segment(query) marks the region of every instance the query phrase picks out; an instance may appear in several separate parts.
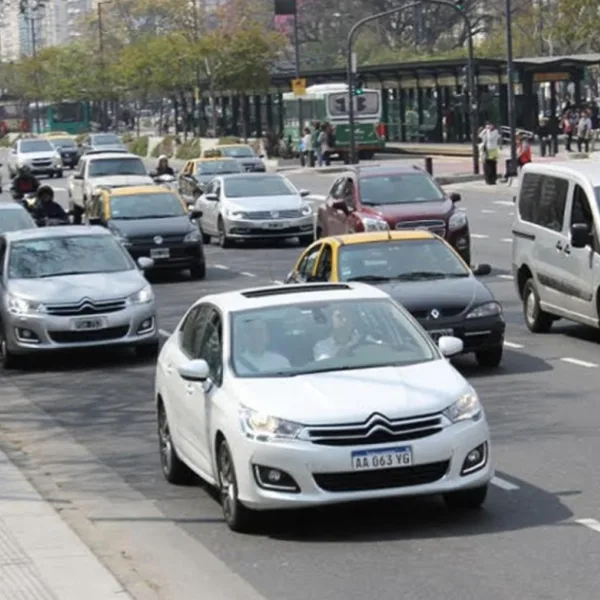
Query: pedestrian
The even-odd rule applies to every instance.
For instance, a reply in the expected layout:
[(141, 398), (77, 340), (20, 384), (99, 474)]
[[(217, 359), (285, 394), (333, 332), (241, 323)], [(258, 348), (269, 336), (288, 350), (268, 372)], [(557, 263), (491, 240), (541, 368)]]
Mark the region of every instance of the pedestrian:
[(517, 137), (518, 145), (517, 149), (518, 153), (517, 161), (519, 170), (526, 164), (532, 162), (532, 152), (531, 145), (526, 135), (520, 132)]
[(577, 124), (577, 140), (578, 152), (582, 152), (582, 148), (587, 153), (589, 153), (590, 140), (592, 131), (592, 123), (587, 111), (582, 111)]
[(327, 143), (327, 124), (325, 123), (321, 125), (320, 131), (318, 137), (318, 166), (321, 167), (327, 164), (328, 154), (329, 149)]
[(311, 143), (312, 141), (312, 156), (313, 162), (312, 166), (315, 166), (315, 161), (319, 161), (320, 151), (320, 147), (319, 140), (321, 129), (321, 125), (319, 121), (315, 121), (313, 125), (312, 138)]
[(549, 131), (548, 120), (544, 117), (540, 119), (538, 128), (537, 132), (538, 138), (540, 142), (540, 152), (542, 157), (545, 157), (547, 152), (550, 155), (552, 155), (552, 139)]
[(327, 144), (327, 152), (325, 158), (326, 164), (328, 167), (331, 163), (331, 154), (335, 151), (336, 141), (335, 130), (332, 124), (328, 123), (326, 126)]
[(306, 127), (304, 130), (304, 133), (301, 144), (302, 144), (302, 158), (301, 162), (302, 166), (306, 165), (311, 166), (313, 165), (313, 161), (312, 156), (313, 152), (312, 145), (312, 137), (310, 128)]
[(569, 108), (563, 113), (562, 127), (563, 133), (566, 137), (566, 145), (565, 149), (567, 152), (571, 152), (571, 147), (573, 135), (573, 117), (572, 112)]
[(488, 121), (485, 128), (480, 133), (482, 154), (484, 161), (484, 176), (485, 182), (489, 185), (495, 185), (497, 182), (497, 164), (499, 156), (500, 146), (501, 141), (499, 132), (494, 123)]

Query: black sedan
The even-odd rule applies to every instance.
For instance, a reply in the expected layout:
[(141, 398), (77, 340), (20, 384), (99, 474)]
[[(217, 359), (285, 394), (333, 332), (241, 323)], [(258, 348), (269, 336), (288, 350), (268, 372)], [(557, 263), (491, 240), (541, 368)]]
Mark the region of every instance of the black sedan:
[(77, 165), (81, 154), (77, 145), (73, 139), (69, 137), (55, 137), (48, 140), (59, 153), (64, 167), (73, 168)]

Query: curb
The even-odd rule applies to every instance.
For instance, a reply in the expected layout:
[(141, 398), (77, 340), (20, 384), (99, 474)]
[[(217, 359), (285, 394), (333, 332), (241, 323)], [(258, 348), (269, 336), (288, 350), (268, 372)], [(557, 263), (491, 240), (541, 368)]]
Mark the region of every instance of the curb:
[(412, 147), (404, 149), (400, 148), (386, 147), (379, 151), (381, 154), (409, 155), (420, 157), (435, 156), (463, 158), (471, 158), (473, 155), (471, 149), (466, 150), (458, 149), (453, 151), (448, 149), (433, 149), (430, 147), (426, 147), (421, 150), (417, 148)]
[(455, 174), (457, 175), (442, 176), (438, 177), (434, 176), (434, 178), (439, 185), (447, 185), (459, 183), (465, 183), (483, 180), (483, 176), (474, 174)]

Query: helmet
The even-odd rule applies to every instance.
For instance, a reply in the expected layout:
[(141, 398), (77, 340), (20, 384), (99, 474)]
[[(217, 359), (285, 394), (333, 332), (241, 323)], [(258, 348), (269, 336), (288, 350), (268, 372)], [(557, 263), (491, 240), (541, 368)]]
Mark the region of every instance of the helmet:
[(19, 173), (22, 175), (26, 175), (31, 173), (31, 167), (28, 165), (22, 165), (19, 169)]
[(163, 154), (158, 157), (158, 163), (159, 165), (162, 161), (166, 161), (168, 164), (168, 158), (167, 156)]
[(49, 200), (53, 200), (54, 198), (54, 191), (52, 187), (48, 185), (42, 185), (37, 191), (37, 195), (38, 199), (40, 199), (44, 196), (46, 196)]

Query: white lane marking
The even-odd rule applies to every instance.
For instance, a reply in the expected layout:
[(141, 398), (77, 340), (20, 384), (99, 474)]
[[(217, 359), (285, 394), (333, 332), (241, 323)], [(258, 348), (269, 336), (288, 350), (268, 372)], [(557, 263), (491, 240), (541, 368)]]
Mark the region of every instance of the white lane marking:
[(229, 267), (221, 264), (216, 264), (212, 265), (212, 267), (217, 269), (224, 270), (229, 270)]
[(586, 527), (598, 533), (600, 533), (600, 523), (598, 520), (590, 518), (587, 518), (583, 519), (577, 519), (576, 522), (577, 523)]
[(485, 214), (494, 214), (497, 212), (493, 210), (484, 210), (486, 209), (480, 211)]
[(480, 234), (471, 234), (471, 237), (475, 239), (488, 239), (489, 237), (488, 235)]
[(240, 273), (240, 274), (247, 277), (253, 277), (251, 278), (258, 277), (254, 274), (249, 272), (244, 271)]
[(497, 205), (508, 206), (514, 206), (514, 202), (512, 201), (494, 201), (493, 203)]
[(524, 347), (523, 345), (507, 341), (504, 341), (504, 346), (508, 347), (506, 348), (519, 349), (523, 349)]
[(512, 280), (515, 278), (511, 275), (498, 275), (498, 279), (499, 278), (507, 280)]
[(512, 238), (503, 238), (499, 241), (506, 243), (511, 243), (513, 241)]
[(559, 359), (563, 362), (587, 368), (597, 368), (599, 365), (595, 363), (585, 361), (574, 358), (566, 357)]
[(171, 332), (168, 331), (163, 329), (159, 329), (159, 332), (158, 332), (161, 337), (165, 337), (166, 338), (170, 337), (171, 333)]
[(277, 280), (273, 280), (272, 283), (278, 285), (283, 285), (284, 283), (283, 281)]
[(520, 487), (506, 480), (496, 476), (494, 476), (491, 481), (492, 484), (506, 491), (514, 491), (519, 489)]

